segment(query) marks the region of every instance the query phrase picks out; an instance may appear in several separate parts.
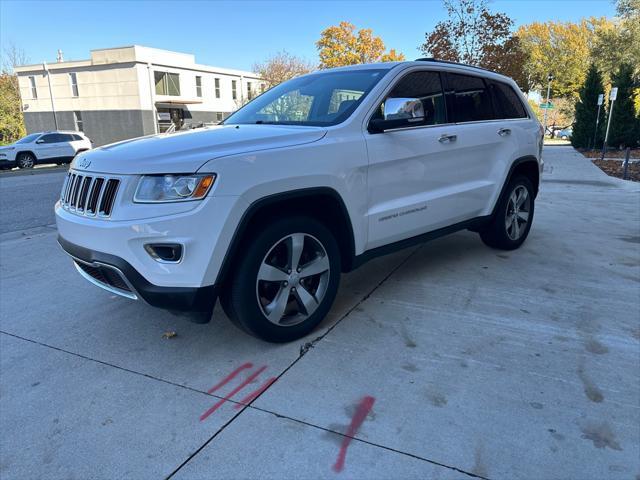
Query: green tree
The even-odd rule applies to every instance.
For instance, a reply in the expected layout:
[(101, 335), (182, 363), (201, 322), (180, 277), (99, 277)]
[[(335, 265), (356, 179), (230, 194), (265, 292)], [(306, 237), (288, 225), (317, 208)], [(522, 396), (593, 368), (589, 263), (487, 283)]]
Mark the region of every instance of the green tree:
[(18, 80), (13, 71), (14, 66), (26, 63), (25, 54), (11, 43), (2, 53), (2, 61), (0, 67), (0, 143), (13, 142), (24, 136), (26, 132), (24, 124)]
[(634, 68), (636, 76), (640, 75), (640, 0), (617, 0), (617, 19), (597, 30), (595, 42), (591, 55), (601, 71), (605, 76), (605, 80), (609, 80), (622, 63), (630, 63)]
[(633, 78), (633, 67), (629, 64), (622, 64), (612, 78), (612, 87), (618, 87), (617, 97), (613, 106), (611, 120), (610, 131), (608, 141), (608, 145), (616, 147), (624, 147), (628, 146), (635, 147), (640, 141), (640, 121), (636, 115), (633, 96), (635, 85)]
[(522, 46), (528, 53), (525, 69), (530, 80), (532, 87), (542, 91), (546, 90), (548, 74), (553, 74), (554, 78), (552, 85), (553, 96), (570, 97), (577, 99), (578, 91), (584, 82), (591, 60), (591, 54), (598, 31), (611, 25), (610, 21), (604, 18), (583, 19), (577, 23), (548, 21), (544, 23), (536, 22), (522, 26), (516, 31)]
[(319, 53), (321, 69), (358, 64), (395, 61), (401, 61), (405, 59), (404, 55), (392, 49), (385, 53), (385, 46), (381, 38), (374, 36), (371, 29), (360, 29), (356, 34), (354, 25), (348, 22), (340, 22), (339, 26), (331, 26), (321, 32), (320, 39), (315, 43)]
[[(575, 105), (575, 117), (571, 142), (574, 147), (581, 148), (585, 148), (594, 147), (593, 142), (596, 120), (598, 112), (597, 100), (599, 95), (604, 93), (604, 89), (602, 76), (596, 66), (592, 64), (589, 69), (584, 83), (579, 93), (579, 99)], [(601, 144), (603, 137), (603, 124), (602, 119), (604, 116), (601, 111), (601, 121), (598, 126), (598, 131), (596, 135), (596, 145)]]

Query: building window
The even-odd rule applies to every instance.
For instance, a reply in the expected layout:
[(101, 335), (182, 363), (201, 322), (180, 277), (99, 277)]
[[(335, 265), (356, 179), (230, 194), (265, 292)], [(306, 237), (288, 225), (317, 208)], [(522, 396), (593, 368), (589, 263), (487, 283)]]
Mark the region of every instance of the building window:
[(260, 85), (260, 89), (261, 93), (264, 93), (266, 89), (266, 84), (263, 83)]
[(224, 116), (222, 112), (216, 112), (216, 121), (221, 122), (224, 118)]
[(31, 98), (33, 99), (37, 99), (37, 92), (35, 76), (30, 76), (29, 78), (31, 93)]
[(82, 118), (81, 113), (80, 111), (73, 111), (75, 126), (76, 131), (83, 131), (83, 122)]
[(196, 76), (196, 93), (197, 97), (202, 97), (202, 77), (200, 76)]
[(237, 82), (236, 80), (232, 80), (232, 98), (233, 100), (237, 100)]
[(247, 82), (247, 95), (249, 100), (253, 99), (252, 83), (253, 82)]
[(73, 73), (69, 73), (69, 77), (72, 91), (72, 96), (74, 97), (78, 97), (79, 95), (76, 73), (72, 72)]
[(155, 71), (154, 74), (155, 82), (156, 94), (161, 95), (176, 96), (180, 96), (180, 91), (179, 74), (175, 73), (163, 72), (159, 72)]
[(215, 78), (214, 80), (215, 90), (215, 98), (221, 98), (220, 84), (220, 80), (219, 78)]

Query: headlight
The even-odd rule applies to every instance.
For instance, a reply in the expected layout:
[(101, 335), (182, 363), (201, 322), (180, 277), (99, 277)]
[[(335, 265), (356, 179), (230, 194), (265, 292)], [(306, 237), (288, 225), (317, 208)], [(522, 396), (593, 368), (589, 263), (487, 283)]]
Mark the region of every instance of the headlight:
[(196, 174), (188, 175), (179, 175), (168, 174), (164, 175), (146, 175), (141, 178), (138, 184), (134, 197), (134, 202), (142, 203), (173, 202), (195, 200), (204, 198), (213, 184), (216, 177), (214, 174), (210, 174), (200, 175)]

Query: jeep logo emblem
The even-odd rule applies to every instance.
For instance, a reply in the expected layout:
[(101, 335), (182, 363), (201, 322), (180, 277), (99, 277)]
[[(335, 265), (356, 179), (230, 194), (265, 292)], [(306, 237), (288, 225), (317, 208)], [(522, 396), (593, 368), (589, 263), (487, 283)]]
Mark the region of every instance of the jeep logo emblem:
[(80, 168), (86, 169), (87, 168), (91, 165), (91, 160), (87, 159), (88, 158), (84, 158), (79, 161), (78, 166)]

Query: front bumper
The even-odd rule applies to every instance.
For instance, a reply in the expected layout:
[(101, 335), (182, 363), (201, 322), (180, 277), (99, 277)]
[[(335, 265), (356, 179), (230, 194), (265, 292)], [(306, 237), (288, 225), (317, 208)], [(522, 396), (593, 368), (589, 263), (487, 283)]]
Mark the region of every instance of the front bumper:
[(10, 159), (6, 157), (0, 157), (0, 167), (7, 168), (12, 168), (16, 166), (16, 162), (15, 159)]
[(211, 312), (217, 299), (218, 287), (214, 285), (199, 287), (171, 287), (154, 285), (147, 280), (131, 265), (126, 261), (118, 256), (96, 251), (76, 245), (59, 236), (58, 241), (63, 250), (73, 258), (78, 270), (87, 280), (113, 293), (133, 299), (141, 299), (153, 306), (169, 310), (183, 312)]

